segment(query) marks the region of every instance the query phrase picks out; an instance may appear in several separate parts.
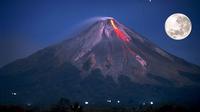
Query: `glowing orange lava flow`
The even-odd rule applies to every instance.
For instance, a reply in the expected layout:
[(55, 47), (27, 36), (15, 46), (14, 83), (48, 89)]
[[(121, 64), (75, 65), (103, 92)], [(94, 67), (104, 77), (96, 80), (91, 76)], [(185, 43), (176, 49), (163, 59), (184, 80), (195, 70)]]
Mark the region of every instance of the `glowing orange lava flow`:
[[(113, 28), (116, 34), (120, 39), (126, 43), (128, 43), (130, 41), (126, 35), (127, 34), (123, 34), (125, 33), (123, 32), (117, 27), (112, 19), (110, 21)], [(129, 52), (132, 56), (136, 58), (136, 59), (143, 67), (147, 65), (146, 61), (137, 54), (131, 49), (129, 47), (123, 46), (122, 47), (123, 49), (127, 48)]]
[(136, 55), (136, 53), (132, 50), (129, 48), (127, 48), (128, 50), (131, 54), (131, 55), (135, 57)]
[(125, 42), (129, 42), (129, 40), (125, 34), (117, 27), (112, 19), (110, 20), (112, 27), (113, 27), (115, 32), (120, 39)]

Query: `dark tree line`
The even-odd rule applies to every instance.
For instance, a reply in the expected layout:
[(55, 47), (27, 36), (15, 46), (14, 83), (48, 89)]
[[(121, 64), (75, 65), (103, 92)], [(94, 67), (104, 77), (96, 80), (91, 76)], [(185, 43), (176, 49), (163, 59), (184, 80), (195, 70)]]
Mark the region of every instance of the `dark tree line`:
[(200, 110), (198, 106), (190, 108), (186, 108), (182, 106), (174, 105), (165, 105), (154, 107), (150, 105), (145, 106), (127, 107), (121, 107), (117, 106), (113, 107), (100, 107), (88, 106), (86, 107), (82, 106), (77, 102), (72, 102), (69, 100), (65, 98), (61, 98), (58, 102), (57, 104), (53, 105), (46, 109), (42, 109), (37, 107), (27, 106), (28, 107), (24, 106), (8, 105), (0, 105), (0, 112), (200, 112)]

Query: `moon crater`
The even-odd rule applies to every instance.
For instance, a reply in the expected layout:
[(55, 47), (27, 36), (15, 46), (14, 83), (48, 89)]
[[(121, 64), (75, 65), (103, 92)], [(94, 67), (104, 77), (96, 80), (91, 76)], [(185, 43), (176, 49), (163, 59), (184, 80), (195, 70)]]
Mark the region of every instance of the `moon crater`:
[(172, 38), (173, 39), (177, 40), (181, 40), (185, 38), (190, 34), (192, 29), (192, 25), (190, 19), (185, 15), (180, 13), (176, 13), (168, 17), (165, 23), (165, 30), (168, 36)]

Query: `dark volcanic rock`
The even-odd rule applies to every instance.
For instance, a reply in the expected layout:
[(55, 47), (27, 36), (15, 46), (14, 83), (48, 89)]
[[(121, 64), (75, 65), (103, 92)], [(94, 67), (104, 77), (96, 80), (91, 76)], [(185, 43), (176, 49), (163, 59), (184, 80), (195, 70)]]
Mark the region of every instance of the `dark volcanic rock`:
[(115, 103), (118, 99), (124, 104), (130, 105), (136, 103), (152, 100), (156, 102), (165, 101), (184, 102), (196, 102), (200, 101), (199, 95), (199, 81), (200, 71), (199, 67), (189, 63), (182, 59), (172, 55), (158, 47), (149, 41), (133, 31), (129, 29), (112, 18), (101, 18), (96, 21), (89, 27), (74, 37), (57, 44), (41, 50), (23, 59), (16, 60), (16, 61), (5, 66), (0, 69), (0, 103), (5, 104), (9, 103), (20, 104), (32, 103), (35, 104), (50, 104), (55, 102), (62, 97), (68, 97), (70, 100), (83, 102), (88, 101), (94, 104), (105, 104), (107, 99), (112, 99)]

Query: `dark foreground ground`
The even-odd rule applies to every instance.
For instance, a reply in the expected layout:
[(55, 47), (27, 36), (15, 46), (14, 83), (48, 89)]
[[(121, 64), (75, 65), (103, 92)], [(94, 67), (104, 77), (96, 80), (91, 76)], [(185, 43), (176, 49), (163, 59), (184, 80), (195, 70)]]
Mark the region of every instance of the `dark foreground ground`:
[(58, 103), (50, 106), (45, 107), (41, 107), (29, 105), (24, 106), (14, 105), (0, 105), (0, 112), (200, 112), (200, 107), (196, 106), (184, 106), (172, 104), (158, 105), (156, 106), (152, 105), (128, 106), (129, 107), (125, 106), (113, 105), (107, 106), (98, 106), (84, 105), (79, 105), (79, 103), (71, 103), (69, 100), (65, 99), (61, 99)]

